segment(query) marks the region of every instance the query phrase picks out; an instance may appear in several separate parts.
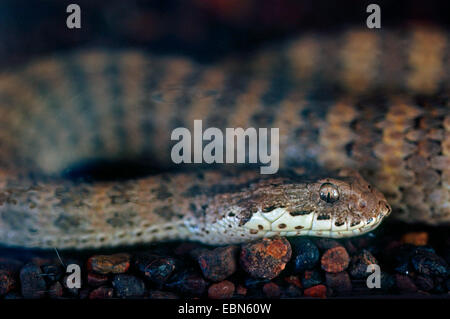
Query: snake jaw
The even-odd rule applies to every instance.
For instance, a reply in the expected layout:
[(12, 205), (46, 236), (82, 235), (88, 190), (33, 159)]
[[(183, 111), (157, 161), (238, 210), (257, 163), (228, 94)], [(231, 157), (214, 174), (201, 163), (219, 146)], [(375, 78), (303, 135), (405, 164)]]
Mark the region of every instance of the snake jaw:
[[(274, 235), (289, 236), (307, 236), (330, 237), (336, 238), (357, 236), (371, 231), (380, 225), (383, 219), (390, 214), (391, 208), (381, 193), (367, 184), (360, 176), (352, 175), (348, 180), (338, 180), (329, 178), (312, 183), (308, 188), (310, 201), (315, 203), (312, 207), (303, 207), (301, 203), (293, 207), (279, 207), (269, 211), (264, 211), (259, 208), (243, 226), (249, 232), (256, 237), (269, 237)], [(323, 191), (324, 185), (329, 189), (336, 190), (342, 199), (330, 202), (328, 196), (318, 196), (319, 190)]]
[[(288, 236), (311, 236), (339, 238), (357, 236), (371, 231), (380, 225), (382, 220), (386, 216), (386, 212), (382, 212), (376, 217), (371, 217), (368, 219), (362, 219), (357, 223), (353, 225), (349, 219), (342, 224), (338, 224), (336, 218), (332, 218), (324, 220), (320, 218), (321, 214), (314, 212), (306, 215), (296, 216), (292, 216), (286, 208), (278, 208), (269, 213), (269, 217), (259, 211), (253, 215), (247, 223), (243, 227), (247, 229), (249, 233), (257, 237), (270, 237), (275, 235)], [(278, 216), (274, 221), (273, 216)]]

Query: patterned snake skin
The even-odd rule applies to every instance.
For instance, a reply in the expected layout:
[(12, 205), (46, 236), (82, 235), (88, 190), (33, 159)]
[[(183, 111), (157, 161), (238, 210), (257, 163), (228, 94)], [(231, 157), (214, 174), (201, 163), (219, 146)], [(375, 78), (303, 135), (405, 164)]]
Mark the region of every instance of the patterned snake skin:
[[(448, 96), (450, 85), (448, 32), (439, 29), (415, 27), (408, 30), (349, 30), (336, 34), (306, 34), (297, 39), (242, 57), (234, 57), (213, 65), (203, 65), (182, 57), (158, 57), (140, 51), (92, 49), (47, 57), (0, 76), (0, 243), (14, 246), (73, 248), (110, 246), (175, 238), (199, 240), (209, 243), (223, 243), (245, 241), (259, 236), (282, 235), (313, 235), (335, 237), (356, 235), (373, 229), (391, 211), (383, 196), (394, 209), (393, 217), (408, 222), (420, 222), (433, 225), (450, 223), (450, 118)], [(125, 181), (103, 182), (81, 182), (60, 179), (60, 174), (77, 163), (98, 159), (116, 161), (135, 159), (165, 167), (172, 165), (170, 133), (177, 127), (192, 128), (195, 119), (203, 119), (203, 127), (275, 127), (280, 129), (280, 165), (284, 168), (301, 170), (307, 174), (320, 168), (332, 171), (343, 168), (356, 170), (382, 193), (371, 187), (358, 174), (351, 172), (345, 176), (296, 182), (290, 177), (261, 177), (247, 171), (235, 174), (219, 172), (166, 174)], [(336, 204), (328, 199), (337, 190)]]

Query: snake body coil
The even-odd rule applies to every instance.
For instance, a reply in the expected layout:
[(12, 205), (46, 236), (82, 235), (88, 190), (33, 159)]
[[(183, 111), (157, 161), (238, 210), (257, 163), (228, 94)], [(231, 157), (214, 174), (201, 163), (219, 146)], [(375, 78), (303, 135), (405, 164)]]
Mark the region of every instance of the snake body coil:
[[(140, 51), (88, 50), (45, 58), (0, 76), (0, 243), (19, 246), (73, 248), (98, 247), (179, 238), (214, 243), (238, 242), (271, 235), (313, 235), (335, 237), (356, 235), (373, 229), (391, 210), (384, 197), (394, 208), (396, 218), (410, 222), (422, 222), (436, 225), (450, 222), (450, 140), (448, 34), (440, 29), (415, 28), (410, 30), (367, 31), (353, 30), (330, 36), (312, 34), (260, 52), (246, 59), (236, 58), (213, 65), (202, 65), (181, 57), (156, 57)], [(382, 193), (373, 188), (358, 174), (344, 170), (341, 177), (303, 180), (292, 177), (260, 177), (248, 171), (229, 175), (219, 172), (165, 174), (126, 181), (104, 182), (63, 181), (59, 174), (76, 163), (99, 159), (113, 161), (133, 159), (170, 167), (170, 132), (177, 127), (192, 128), (195, 119), (202, 119), (204, 127), (276, 127), (280, 129), (280, 165), (285, 168), (305, 167), (310, 170), (351, 168), (358, 171)], [(329, 194), (337, 194), (336, 201), (330, 200)]]

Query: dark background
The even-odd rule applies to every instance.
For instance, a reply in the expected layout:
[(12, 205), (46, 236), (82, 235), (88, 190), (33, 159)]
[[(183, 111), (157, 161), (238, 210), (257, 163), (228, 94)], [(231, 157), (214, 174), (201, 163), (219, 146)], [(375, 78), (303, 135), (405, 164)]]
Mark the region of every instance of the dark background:
[[(450, 1), (403, 0), (387, 1), (371, 1), (351, 0), (345, 1), (269, 0), (155, 0), (151, 1), (133, 0), (1, 0), (0, 5), (0, 68), (17, 64), (33, 56), (51, 53), (76, 47), (97, 46), (139, 46), (158, 52), (184, 53), (200, 60), (211, 61), (232, 51), (245, 51), (256, 48), (263, 43), (313, 29), (322, 31), (335, 30), (351, 25), (364, 27), (367, 17), (366, 8), (369, 3), (378, 3), (381, 7), (382, 27), (424, 23), (449, 26)], [(72, 2), (81, 6), (81, 29), (67, 29), (66, 24), (66, 6)]]

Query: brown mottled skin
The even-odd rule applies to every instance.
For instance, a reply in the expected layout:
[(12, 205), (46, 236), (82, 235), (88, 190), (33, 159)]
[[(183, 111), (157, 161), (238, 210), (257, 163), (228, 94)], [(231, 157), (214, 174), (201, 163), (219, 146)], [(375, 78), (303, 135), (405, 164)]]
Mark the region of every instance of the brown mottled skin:
[[(239, 209), (238, 219), (241, 225), (253, 215), (252, 207), (275, 203), (278, 208), (310, 205), (325, 215), (331, 213), (333, 221), (343, 213), (349, 222), (362, 218), (366, 221), (380, 213), (385, 202), (382, 195), (356, 174), (332, 180), (342, 195), (338, 203), (355, 209), (326, 211), (329, 207), (316, 198), (311, 199), (323, 182), (280, 182), (276, 177), (262, 178), (249, 172), (226, 175), (218, 172), (175, 174), (112, 182), (76, 182), (59, 179), (61, 172), (77, 163), (98, 159), (117, 161), (131, 158), (170, 167), (171, 131), (177, 127), (186, 127), (193, 131), (193, 120), (202, 119), (204, 127), (278, 127), (280, 131), (280, 165), (284, 168), (306, 168), (306, 175), (322, 167), (329, 171), (347, 167), (357, 170), (385, 196), (394, 209), (394, 217), (407, 222), (422, 222), (434, 225), (450, 223), (450, 118), (448, 101), (449, 83), (449, 35), (441, 29), (415, 27), (407, 30), (350, 30), (334, 35), (308, 34), (245, 58), (231, 58), (214, 65), (202, 65), (183, 57), (159, 57), (138, 51), (87, 50), (44, 58), (0, 75), (0, 243), (15, 246), (75, 248), (109, 246), (175, 238), (221, 243), (244, 241), (254, 237), (233, 228), (233, 239), (220, 228), (220, 236), (213, 225), (228, 212)], [(362, 199), (365, 207), (356, 208)]]

